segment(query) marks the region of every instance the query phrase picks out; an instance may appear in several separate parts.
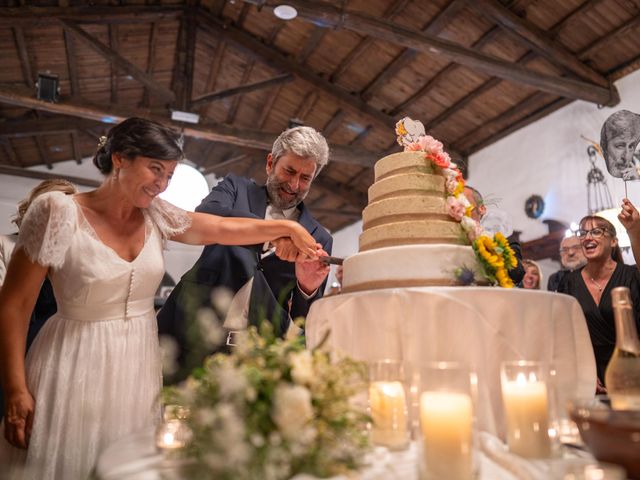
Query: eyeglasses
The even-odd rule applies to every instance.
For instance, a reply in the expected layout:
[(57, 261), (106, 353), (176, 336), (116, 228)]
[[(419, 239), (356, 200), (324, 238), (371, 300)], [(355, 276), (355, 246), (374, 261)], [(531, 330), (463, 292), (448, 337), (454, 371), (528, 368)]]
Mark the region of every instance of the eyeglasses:
[(578, 230), (577, 235), (579, 238), (586, 237), (590, 234), (593, 238), (599, 238), (609, 232), (606, 229), (598, 227), (597, 227), (590, 230)]
[(572, 246), (560, 248), (559, 252), (562, 254), (565, 253), (577, 252), (577, 251), (581, 250), (582, 247), (579, 245), (575, 246)]

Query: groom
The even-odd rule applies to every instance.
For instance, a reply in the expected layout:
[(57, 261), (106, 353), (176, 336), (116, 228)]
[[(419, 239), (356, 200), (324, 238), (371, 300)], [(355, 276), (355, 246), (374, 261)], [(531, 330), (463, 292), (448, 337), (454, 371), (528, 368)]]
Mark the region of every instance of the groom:
[[(193, 332), (198, 310), (203, 307), (210, 309), (212, 292), (219, 287), (225, 287), (235, 294), (230, 311), (235, 310), (234, 319), (227, 319), (225, 326), (229, 331), (226, 340), (227, 345), (234, 345), (234, 333), (247, 325), (256, 325), (263, 319), (276, 320), (274, 327), (276, 333), (282, 337), (288, 330), (292, 319), (306, 315), (312, 302), (322, 296), (329, 267), (320, 261), (306, 262), (288, 262), (275, 255), (274, 248), (282, 256), (294, 259), (295, 249), (288, 239), (279, 239), (272, 245), (258, 245), (250, 247), (211, 245), (205, 247), (199, 260), (181, 279), (158, 314), (159, 335), (170, 335), (177, 341), (179, 349), (178, 362), (184, 371), (198, 364), (202, 355), (211, 352), (190, 352), (189, 331)], [(294, 220), (303, 225), (317, 241), (320, 255), (331, 254), (332, 237), (313, 217), (303, 202), (315, 178), (328, 161), (329, 146), (323, 136), (312, 128), (303, 126), (286, 130), (275, 141), (266, 161), (267, 185), (258, 185), (252, 180), (232, 174), (227, 175), (202, 202), (196, 211), (228, 217), (239, 217)]]

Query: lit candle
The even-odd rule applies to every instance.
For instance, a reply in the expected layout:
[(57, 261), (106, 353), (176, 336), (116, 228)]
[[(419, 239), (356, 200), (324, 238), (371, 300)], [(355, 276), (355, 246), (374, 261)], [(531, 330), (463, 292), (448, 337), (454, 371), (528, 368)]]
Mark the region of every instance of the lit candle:
[(420, 396), (420, 417), (424, 446), (425, 479), (467, 480), (473, 478), (472, 471), (472, 403), (469, 395), (458, 393), (427, 391)]
[(408, 444), (407, 417), (405, 395), (404, 389), (402, 383), (398, 381), (386, 382), (378, 381), (371, 383), (369, 390), (369, 396), (371, 415), (373, 420), (372, 433), (372, 442), (378, 445), (386, 446), (391, 449), (400, 449), (405, 448)]
[(191, 437), (191, 431), (181, 420), (169, 420), (168, 422), (164, 422), (156, 429), (156, 446), (162, 450), (176, 450), (182, 448), (187, 444)]
[(507, 423), (507, 438), (510, 451), (523, 457), (532, 458), (540, 458), (549, 457), (551, 453), (551, 447), (548, 432), (549, 427), (548, 408), (548, 398), (546, 384), (538, 379), (534, 373), (530, 372), (528, 376), (521, 372), (516, 375), (515, 381), (503, 381), (502, 391)]

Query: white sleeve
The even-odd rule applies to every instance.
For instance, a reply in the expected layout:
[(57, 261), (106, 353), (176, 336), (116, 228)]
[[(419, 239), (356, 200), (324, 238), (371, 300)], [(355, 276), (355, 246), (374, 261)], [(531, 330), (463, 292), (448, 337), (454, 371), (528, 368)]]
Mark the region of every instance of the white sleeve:
[(191, 227), (191, 218), (185, 210), (181, 209), (166, 201), (160, 198), (156, 197), (152, 202), (148, 209), (149, 214), (161, 233), (164, 239), (169, 239), (172, 237), (183, 233)]
[(61, 192), (56, 191), (46, 193), (39, 196), (32, 202), (21, 223), (19, 237), (16, 248), (21, 247), (31, 260), (45, 266), (58, 268), (62, 266), (77, 226), (77, 206), (71, 197)]

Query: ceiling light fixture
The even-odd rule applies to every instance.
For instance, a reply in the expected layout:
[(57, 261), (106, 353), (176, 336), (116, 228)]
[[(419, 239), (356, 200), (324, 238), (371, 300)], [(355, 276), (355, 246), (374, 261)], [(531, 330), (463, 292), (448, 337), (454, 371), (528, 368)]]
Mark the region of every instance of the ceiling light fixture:
[(275, 16), (283, 20), (291, 20), (297, 17), (298, 12), (294, 7), (289, 5), (283, 4), (275, 7), (273, 11)]

